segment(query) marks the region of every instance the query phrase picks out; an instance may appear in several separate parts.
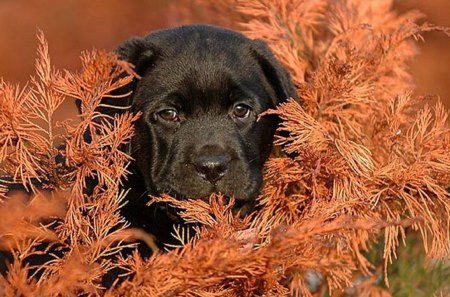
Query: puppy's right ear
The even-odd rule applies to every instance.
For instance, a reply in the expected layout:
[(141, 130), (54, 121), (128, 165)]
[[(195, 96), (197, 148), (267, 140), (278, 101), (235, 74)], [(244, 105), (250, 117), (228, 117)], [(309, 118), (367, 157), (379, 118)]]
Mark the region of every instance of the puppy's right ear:
[[(143, 38), (138, 37), (134, 37), (127, 40), (120, 44), (116, 50), (119, 59), (130, 63), (134, 66), (134, 70), (141, 78), (154, 61), (157, 55), (155, 47), (147, 40)], [(139, 78), (134, 78), (132, 82), (122, 88), (115, 91), (116, 95), (131, 93), (127, 101), (127, 105), (130, 106), (133, 101), (133, 93), (138, 83)]]
[[(156, 57), (156, 51), (150, 43), (143, 38), (136, 37), (128, 40), (122, 43), (117, 47), (116, 52), (120, 60), (126, 61), (135, 66), (134, 70), (139, 76), (143, 76), (148, 68), (155, 59)], [(102, 113), (112, 115), (116, 113), (119, 113), (132, 104), (133, 100), (133, 93), (138, 83), (139, 79), (135, 77), (132, 82), (118, 89), (114, 90), (111, 94), (115, 97), (126, 94), (132, 94), (125, 98), (102, 98), (102, 104), (109, 107), (100, 107), (99, 110)], [(76, 99), (76, 104), (80, 113), (81, 113), (81, 102)], [(125, 72), (123, 75), (118, 77), (117, 79), (127, 76)]]
[(156, 49), (144, 38), (135, 37), (126, 41), (119, 45), (116, 51), (120, 59), (128, 62), (134, 65), (135, 71), (138, 75), (143, 76), (147, 69), (157, 56)]

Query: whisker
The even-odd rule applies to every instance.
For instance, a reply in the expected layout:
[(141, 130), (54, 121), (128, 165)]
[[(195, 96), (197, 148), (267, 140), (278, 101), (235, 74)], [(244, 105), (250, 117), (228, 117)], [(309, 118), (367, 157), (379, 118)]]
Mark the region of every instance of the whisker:
[(143, 149), (143, 147), (139, 147), (137, 148), (136, 148), (130, 151), (132, 152), (128, 153), (131, 155), (132, 154), (134, 154), (138, 152)]
[(250, 164), (255, 161), (259, 159), (259, 157), (256, 157), (254, 158), (247, 163)]

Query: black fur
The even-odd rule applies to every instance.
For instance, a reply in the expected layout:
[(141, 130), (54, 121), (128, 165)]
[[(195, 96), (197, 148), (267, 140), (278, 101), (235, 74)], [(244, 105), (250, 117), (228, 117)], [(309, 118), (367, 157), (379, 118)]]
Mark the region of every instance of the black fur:
[[(193, 25), (158, 31), (142, 38), (133, 38), (120, 45), (117, 51), (121, 58), (134, 64), (137, 72), (143, 78), (132, 83), (133, 92), (127, 103), (131, 105), (133, 112), (143, 112), (136, 125), (136, 133), (128, 149), (135, 161), (132, 165), (133, 174), (127, 184), (131, 188), (128, 205), (123, 209), (123, 215), (136, 227), (141, 227), (152, 233), (162, 242), (169, 241), (172, 224), (178, 220), (164, 205), (145, 207), (149, 195), (170, 194), (180, 198), (207, 198), (213, 191), (235, 197), (239, 205), (252, 204), (259, 193), (262, 181), (262, 167), (270, 152), (272, 140), (277, 121), (275, 117), (267, 116), (257, 120), (258, 115), (290, 97), (297, 98), (295, 88), (288, 73), (275, 58), (265, 43), (259, 40), (251, 40), (239, 33), (222, 28), (205, 25)], [(198, 164), (213, 164), (217, 161), (226, 165), (224, 170), (219, 166), (219, 179), (212, 182), (201, 173)], [(243, 121), (232, 117), (232, 108), (239, 102), (252, 108), (250, 116)], [(157, 113), (165, 108), (175, 108), (179, 113), (180, 120), (176, 122), (164, 121)], [(214, 167), (212, 174), (218, 175)]]
[[(120, 58), (134, 64), (136, 71), (141, 77), (117, 92), (124, 94), (134, 91), (126, 100), (104, 98), (104, 104), (122, 106), (131, 105), (132, 111), (143, 113), (135, 126), (137, 132), (126, 149), (134, 159), (130, 167), (132, 173), (124, 183), (124, 188), (129, 189), (128, 202), (121, 212), (133, 227), (142, 228), (156, 236), (160, 245), (171, 241), (171, 233), (174, 223), (182, 223), (174, 210), (163, 204), (148, 206), (149, 196), (167, 193), (180, 199), (191, 198), (207, 199), (213, 191), (235, 197), (237, 206), (250, 209), (261, 189), (263, 165), (269, 155), (277, 118), (273, 116), (265, 116), (258, 120), (258, 115), (291, 97), (297, 98), (295, 88), (289, 75), (277, 60), (263, 41), (249, 39), (239, 33), (222, 28), (205, 25), (192, 25), (158, 31), (141, 38), (133, 38), (121, 44), (116, 51)], [(252, 110), (247, 118), (241, 119), (232, 116), (233, 107), (240, 102)], [(177, 109), (180, 121), (164, 121), (158, 112), (168, 108)], [(100, 111), (109, 114), (123, 112), (123, 109), (107, 108)], [(144, 246), (140, 251), (146, 254)]]

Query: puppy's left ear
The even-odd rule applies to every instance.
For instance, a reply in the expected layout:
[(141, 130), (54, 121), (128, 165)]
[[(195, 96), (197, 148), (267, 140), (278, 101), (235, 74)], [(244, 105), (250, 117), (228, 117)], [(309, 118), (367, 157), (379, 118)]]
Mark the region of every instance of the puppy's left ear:
[(297, 91), (290, 75), (287, 71), (275, 57), (265, 42), (261, 40), (257, 39), (252, 41), (251, 53), (258, 62), (266, 78), (274, 91), (276, 98), (273, 98), (274, 106), (285, 101), (290, 98), (298, 99)]

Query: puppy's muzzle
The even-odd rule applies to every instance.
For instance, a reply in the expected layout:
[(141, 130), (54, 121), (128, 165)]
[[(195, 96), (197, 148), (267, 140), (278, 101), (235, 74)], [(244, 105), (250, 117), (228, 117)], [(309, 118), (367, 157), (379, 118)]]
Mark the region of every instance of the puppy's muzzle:
[(214, 184), (222, 178), (226, 173), (228, 169), (229, 164), (231, 160), (231, 156), (225, 149), (218, 145), (203, 145), (197, 152), (193, 157), (192, 162), (196, 170), (197, 174), (210, 183)]

